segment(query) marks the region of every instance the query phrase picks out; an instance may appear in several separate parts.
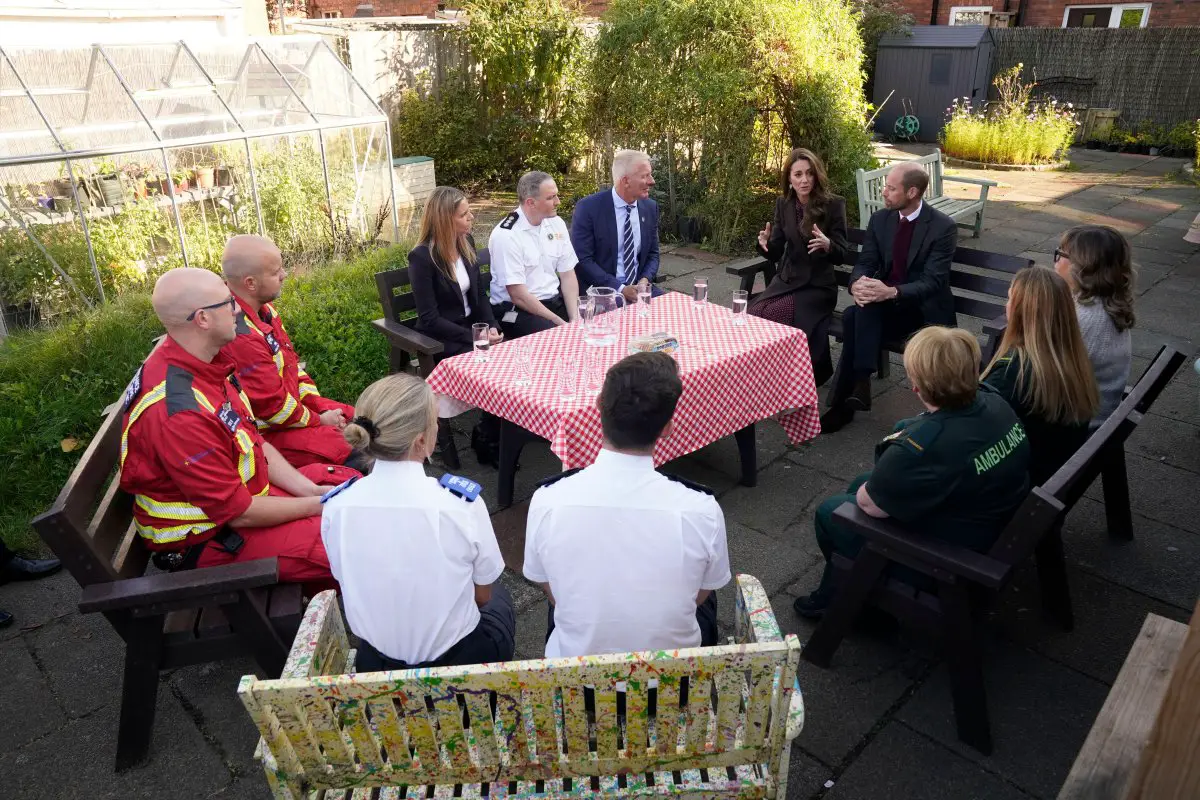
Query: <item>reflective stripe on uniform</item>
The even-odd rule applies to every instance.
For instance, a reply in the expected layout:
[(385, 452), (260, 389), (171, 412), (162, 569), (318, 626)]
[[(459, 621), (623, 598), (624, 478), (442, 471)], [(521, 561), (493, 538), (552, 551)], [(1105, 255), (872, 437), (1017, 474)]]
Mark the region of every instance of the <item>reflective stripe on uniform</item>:
[[(295, 412), (299, 404), (291, 394), (287, 394), (283, 406), (279, 412), (264, 421), (256, 419), (256, 424), (259, 430), (267, 430), (271, 425), (280, 426)], [(298, 421), (287, 427), (301, 428), (308, 427), (310, 419), (310, 414), (307, 407), (303, 407), (303, 411)], [(301, 392), (303, 397), (303, 386), (301, 386)]]
[(235, 434), (242, 452), (238, 462), (238, 471), (243, 483), (247, 485), (256, 473), (256, 467), (253, 448), (253, 441), (247, 432), (239, 428)]
[[(136, 498), (137, 505), (159, 516), (159, 512), (146, 508), (147, 504), (155, 504), (161, 507), (170, 507), (170, 511), (161, 515), (176, 519), (193, 519), (191, 510), (186, 517), (182, 512), (186, 509), (193, 509), (201, 515), (198, 521), (179, 525), (156, 527), (142, 523), (135, 519), (135, 527), (139, 535), (161, 545), (174, 543), (185, 540), (191, 535), (203, 533), (217, 527), (197, 508), (185, 503), (161, 503), (139, 494)], [(269, 491), (269, 484), (254, 496), (258, 497), (266, 496)]]

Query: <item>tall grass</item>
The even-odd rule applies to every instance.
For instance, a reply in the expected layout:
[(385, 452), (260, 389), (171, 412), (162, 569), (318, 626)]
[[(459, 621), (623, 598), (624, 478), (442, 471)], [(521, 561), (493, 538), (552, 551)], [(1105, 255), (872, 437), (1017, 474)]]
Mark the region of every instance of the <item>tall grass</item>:
[[(39, 542), (28, 521), (50, 505), (99, 426), (103, 408), (116, 400), (162, 330), (154, 315), (147, 292), (131, 292), (95, 310), (74, 315), (57, 327), (16, 332), (0, 344), (0, 518), (0, 537), (13, 549), (36, 549)], [(369, 252), (350, 261), (312, 267), (288, 279), (278, 305), (293, 341), (323, 394), (352, 403), (367, 384), (387, 373), (387, 353), (385, 339), (368, 324), (381, 315), (373, 273), (406, 264), (407, 245)]]

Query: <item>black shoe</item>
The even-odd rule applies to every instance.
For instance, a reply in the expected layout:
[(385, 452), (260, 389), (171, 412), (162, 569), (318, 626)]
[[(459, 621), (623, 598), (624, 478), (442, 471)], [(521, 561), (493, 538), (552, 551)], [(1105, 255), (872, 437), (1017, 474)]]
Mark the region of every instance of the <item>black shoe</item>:
[(828, 411), (820, 417), (821, 434), (831, 434), (839, 431), (853, 420), (855, 412), (844, 404), (835, 407)]
[(0, 610), (0, 629), (10, 626), (14, 620), (13, 615), (9, 612)]
[(57, 558), (47, 559), (28, 559), (18, 556), (12, 556), (0, 569), (0, 584), (16, 581), (32, 580), (50, 576), (61, 569), (61, 563)]
[(471, 444), (480, 465), (498, 467), (499, 461), (499, 442), (486, 436), (480, 425), (476, 425), (472, 431)]
[(796, 599), (793, 604), (793, 608), (797, 615), (807, 619), (821, 619), (827, 610), (830, 603), (829, 599), (821, 596), (814, 592), (808, 596)]
[(866, 412), (871, 410), (871, 383), (870, 378), (856, 380), (852, 391), (845, 401), (846, 406), (855, 411), (861, 411)]

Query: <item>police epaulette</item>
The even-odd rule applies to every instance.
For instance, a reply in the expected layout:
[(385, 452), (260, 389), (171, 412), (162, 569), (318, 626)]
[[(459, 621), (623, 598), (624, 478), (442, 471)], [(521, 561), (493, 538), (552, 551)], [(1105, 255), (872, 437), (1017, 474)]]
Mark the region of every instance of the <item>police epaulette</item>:
[(549, 486), (565, 478), (580, 472), (583, 468), (573, 468), (551, 476), (540, 481), (536, 484), (539, 488)]
[(499, 223), (499, 227), (508, 230), (512, 229), (519, 218), (518, 213), (514, 211), (510, 213)]
[(439, 484), (448, 491), (466, 501), (471, 502), (478, 498), (482, 490), (481, 485), (464, 477), (446, 473), (440, 479)]
[(714, 490), (702, 484), (685, 479), (676, 475), (664, 472), (659, 472), (665, 477), (672, 481), (679, 483), (689, 489), (712, 496), (716, 496)]

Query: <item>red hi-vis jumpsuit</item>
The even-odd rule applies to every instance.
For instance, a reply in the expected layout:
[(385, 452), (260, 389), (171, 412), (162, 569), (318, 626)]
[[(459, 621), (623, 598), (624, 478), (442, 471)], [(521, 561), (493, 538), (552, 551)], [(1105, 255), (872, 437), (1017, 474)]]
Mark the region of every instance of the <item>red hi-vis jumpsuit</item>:
[(260, 433), (295, 466), (322, 463), (343, 464), (352, 453), (339, 428), (322, 425), (319, 414), (331, 409), (342, 409), (348, 422), (353, 416), (353, 407), (321, 397), (312, 379), (299, 367), (299, 360), (280, 317), (271, 304), (267, 304), (257, 313), (238, 297), (237, 338), (223, 349), (236, 363), (236, 375), (253, 411)]
[[(269, 484), (267, 463), (260, 436), (241, 393), (230, 380), (234, 364), (221, 353), (211, 364), (195, 359), (167, 336), (138, 371), (125, 396), (125, 420), (121, 443), (121, 488), (135, 497), (134, 524), (149, 550), (181, 550), (209, 541), (230, 521), (244, 513), (255, 496), (288, 494)], [(281, 581), (307, 583), (313, 588), (336, 588), (321, 537), (319, 515), (269, 527), (239, 529), (245, 543), (235, 555), (211, 541), (201, 553), (199, 567), (278, 556)], [(335, 485), (358, 473), (348, 468), (313, 465), (300, 470), (316, 483)]]

